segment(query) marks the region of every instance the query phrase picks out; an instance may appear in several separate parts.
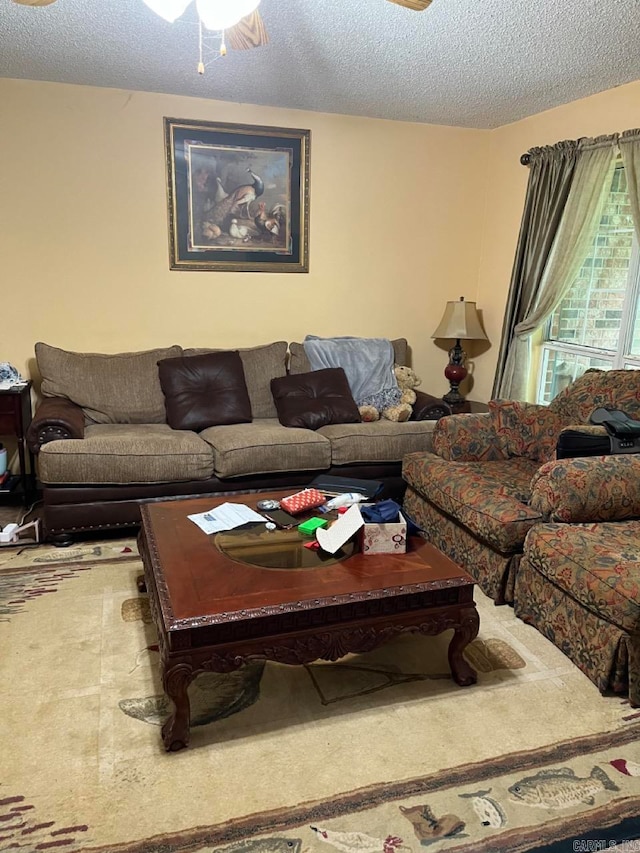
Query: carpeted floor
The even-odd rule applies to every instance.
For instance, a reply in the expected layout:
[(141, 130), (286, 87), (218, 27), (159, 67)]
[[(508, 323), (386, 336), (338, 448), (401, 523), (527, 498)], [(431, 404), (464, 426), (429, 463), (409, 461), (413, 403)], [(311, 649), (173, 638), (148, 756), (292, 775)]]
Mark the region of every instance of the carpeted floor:
[(482, 627), (467, 655), (480, 674), (477, 686), (459, 689), (449, 678), (446, 651), (449, 634), (434, 638), (406, 635), (369, 654), (301, 668), (256, 663), (230, 675), (204, 674), (192, 686), (193, 729), (190, 748), (171, 755), (163, 752), (159, 727), (169, 711), (157, 674), (157, 646), (146, 597), (138, 595), (135, 581), (141, 570), (134, 539), (87, 544), (63, 550), (47, 547), (0, 550), (0, 729), (0, 850), (196, 851), (223, 848), (244, 853), (317, 853), (327, 843), (343, 853), (390, 853), (397, 851), (506, 851), (606, 849), (610, 841), (640, 838), (640, 715), (618, 697), (601, 697), (595, 687), (543, 636), (476, 592)]

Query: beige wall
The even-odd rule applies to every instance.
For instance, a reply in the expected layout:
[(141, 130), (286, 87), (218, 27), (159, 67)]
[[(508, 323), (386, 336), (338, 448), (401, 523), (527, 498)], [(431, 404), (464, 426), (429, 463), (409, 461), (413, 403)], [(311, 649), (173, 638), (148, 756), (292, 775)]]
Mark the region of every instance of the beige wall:
[[(532, 146), (618, 131), (639, 125), (640, 82), (614, 89), (489, 132), (277, 109), (164, 95), (0, 79), (3, 126), (12, 130), (0, 138), (3, 167), (0, 208), (2, 243), (1, 291), (5, 308), (0, 360), (8, 360), (28, 374), (33, 372), (33, 344), (40, 339), (70, 349), (114, 352), (166, 344), (244, 346), (280, 339), (297, 340), (307, 333), (406, 336), (412, 345), (414, 366), (423, 378), (423, 389), (439, 395), (448, 389), (443, 374), (447, 353), (429, 338), (448, 298), (476, 298), (492, 345), (485, 349), (468, 345), (474, 375), (472, 397), (486, 400), (490, 395), (509, 280), (528, 174), (518, 157)], [(311, 134), (310, 274), (255, 274), (169, 271), (162, 116), (310, 128)]]
[[(12, 304), (11, 321), (3, 323), (0, 360), (9, 360), (22, 371), (32, 371), (33, 345), (38, 339), (69, 349), (113, 352), (176, 343), (185, 345), (244, 346), (280, 339), (300, 340), (306, 333), (407, 336), (424, 389), (441, 395), (448, 387), (442, 373), (448, 357), (430, 338), (448, 298), (476, 296), (486, 172), (476, 164), (488, 156), (488, 134), (480, 131), (284, 110), (154, 94), (0, 79), (3, 132), (0, 143), (3, 166), (1, 201), (3, 302)], [(169, 271), (162, 116), (309, 128), (311, 132), (310, 274), (221, 273)]]
[(534, 146), (551, 145), (564, 139), (575, 139), (619, 132), (640, 126), (640, 82), (635, 82), (537, 115), (493, 131), (487, 153), (486, 169), (490, 176), (484, 224), (481, 262), (479, 270), (478, 305), (482, 308), (486, 331), (493, 345), (487, 352), (476, 359), (474, 397), (485, 400), (490, 398), (511, 272), (524, 201), (528, 171), (519, 161), (521, 155)]

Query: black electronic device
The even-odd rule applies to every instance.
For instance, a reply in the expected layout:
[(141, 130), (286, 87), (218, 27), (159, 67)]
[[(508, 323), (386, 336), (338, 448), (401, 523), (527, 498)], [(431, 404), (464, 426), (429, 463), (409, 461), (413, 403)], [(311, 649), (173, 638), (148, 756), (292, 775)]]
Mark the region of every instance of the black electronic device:
[(281, 509), (272, 509), (274, 510), (262, 511), (262, 515), (268, 520), (274, 523), (279, 529), (290, 529), (296, 526), (300, 523), (298, 519)]
[(579, 429), (564, 429), (560, 434), (556, 449), (556, 458), (560, 459), (585, 456), (615, 455), (633, 453), (640, 453), (640, 421), (631, 418), (622, 411), (599, 407), (594, 410), (589, 418), (591, 423), (603, 426), (606, 430), (606, 434), (602, 433), (598, 434), (586, 432)]
[(560, 459), (589, 456), (611, 455), (611, 444), (609, 435), (588, 433), (577, 429), (564, 429), (559, 436), (556, 448), (556, 458)]
[(322, 474), (317, 476), (311, 481), (310, 486), (316, 488), (325, 495), (334, 496), (346, 493), (360, 493), (366, 498), (372, 498), (378, 494), (383, 488), (383, 482), (375, 480), (367, 480)]

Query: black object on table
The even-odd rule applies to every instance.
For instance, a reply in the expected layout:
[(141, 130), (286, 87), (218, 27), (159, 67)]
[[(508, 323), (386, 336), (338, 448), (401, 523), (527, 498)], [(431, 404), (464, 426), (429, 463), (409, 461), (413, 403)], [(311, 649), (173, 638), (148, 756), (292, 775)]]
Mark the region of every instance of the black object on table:
[(327, 495), (333, 495), (335, 496), (346, 493), (359, 493), (363, 495), (367, 498), (372, 498), (382, 490), (384, 484), (380, 481), (374, 480), (367, 480), (324, 474), (320, 474), (312, 480), (309, 486), (317, 489)]

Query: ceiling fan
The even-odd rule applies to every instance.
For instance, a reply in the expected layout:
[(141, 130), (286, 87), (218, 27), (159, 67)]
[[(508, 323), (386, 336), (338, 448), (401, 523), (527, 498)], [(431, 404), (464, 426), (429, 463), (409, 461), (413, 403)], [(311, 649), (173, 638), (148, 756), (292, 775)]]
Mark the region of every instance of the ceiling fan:
[[(212, 31), (219, 34), (220, 42), (218, 52), (220, 56), (226, 55), (227, 46), (235, 50), (243, 50), (266, 45), (269, 41), (263, 20), (258, 10), (260, 0), (195, 0), (200, 24), (200, 60), (198, 70), (200, 74), (204, 73), (202, 46), (205, 31)], [(175, 22), (186, 10), (193, 0), (144, 0), (147, 6), (170, 23)], [(390, 0), (388, 1), (415, 11), (421, 11), (427, 8), (433, 0)], [(17, 4), (26, 6), (39, 7), (51, 5), (57, 0), (12, 0)]]

